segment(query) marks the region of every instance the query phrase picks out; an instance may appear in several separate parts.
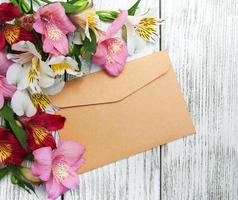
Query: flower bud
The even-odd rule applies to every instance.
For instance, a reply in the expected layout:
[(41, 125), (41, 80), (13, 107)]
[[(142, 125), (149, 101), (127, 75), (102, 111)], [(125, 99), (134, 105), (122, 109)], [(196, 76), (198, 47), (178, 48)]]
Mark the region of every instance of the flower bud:
[(22, 167), (20, 170), (21, 174), (29, 181), (33, 183), (33, 184), (40, 185), (42, 182), (39, 178), (33, 175), (30, 169), (26, 167)]
[(81, 12), (93, 6), (92, 5), (92, 4), (87, 1), (89, 0), (81, 0), (76, 2), (72, 5), (79, 7), (74, 13), (76, 14)]

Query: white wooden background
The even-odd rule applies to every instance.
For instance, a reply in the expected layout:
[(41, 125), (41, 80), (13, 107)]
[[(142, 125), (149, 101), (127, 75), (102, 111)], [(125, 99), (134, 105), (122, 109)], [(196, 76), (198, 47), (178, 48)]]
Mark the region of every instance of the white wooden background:
[[(162, 29), (161, 45), (163, 49), (168, 49), (181, 86), (197, 129), (197, 134), (171, 143), (93, 171), (80, 176), (81, 185), (79, 189), (67, 193), (60, 199), (71, 200), (190, 200), (238, 200), (238, 194), (238, 0), (142, 0), (142, 7), (158, 7), (158, 11), (166, 21)], [(37, 200), (36, 197), (14, 187), (6, 179), (0, 182), (0, 200)], [(118, 1), (106, 0), (96, 0), (95, 4), (98, 9), (109, 9), (126, 8), (133, 4), (136, 0), (122, 0)], [(39, 199), (44, 200), (48, 198), (41, 188), (37, 188)]]

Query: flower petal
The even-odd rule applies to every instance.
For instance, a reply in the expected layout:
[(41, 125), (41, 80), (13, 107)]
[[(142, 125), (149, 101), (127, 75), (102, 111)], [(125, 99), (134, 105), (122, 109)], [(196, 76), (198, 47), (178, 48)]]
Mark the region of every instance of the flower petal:
[(61, 36), (63, 37), (59, 40), (58, 41), (54, 41), (54, 47), (59, 53), (63, 55), (67, 55), (68, 53), (68, 41), (66, 36), (64, 35)]
[(56, 79), (54, 84), (50, 87), (46, 88), (42, 88), (43, 93), (44, 93), (48, 95), (54, 95), (62, 91), (64, 87), (65, 83), (63, 79), (58, 79), (60, 78)]
[(79, 169), (79, 168), (85, 164), (85, 158), (81, 157), (78, 161), (71, 166), (71, 170), (75, 171)]
[(55, 79), (52, 77), (48, 76), (44, 73), (40, 73), (39, 78), (39, 86), (42, 88), (46, 88), (50, 87), (55, 83)]
[(8, 84), (8, 83), (5, 77), (1, 75), (0, 74), (0, 79), (1, 83), (0, 87), (1, 93), (2, 93), (4, 97), (9, 98), (11, 98), (15, 91), (16, 91), (16, 87), (12, 85)]
[(52, 176), (49, 181), (46, 182), (46, 190), (48, 194), (48, 198), (52, 200), (53, 200), (57, 199), (60, 195), (66, 192), (67, 190), (64, 186), (57, 182), (53, 176)]
[(64, 160), (68, 162), (71, 166), (76, 162), (81, 159), (83, 152), (84, 154), (85, 149), (82, 145), (74, 141), (64, 141), (60, 143), (58, 147), (55, 151), (54, 153), (54, 157), (59, 156), (64, 156)]
[(31, 151), (33, 151), (42, 147), (50, 147), (53, 149), (57, 148), (56, 147), (55, 139), (54, 138), (51, 132), (44, 127), (38, 126), (31, 123), (31, 120), (25, 127), (27, 131), (27, 140), (28, 146)]
[(53, 53), (51, 52), (56, 51), (54, 49), (53, 42), (50, 40), (49, 40), (42, 35), (43, 46), (43, 50), (46, 52), (50, 52), (54, 55), (58, 53), (57, 51)]
[(62, 55), (58, 55), (60, 56), (53, 56), (48, 62), (49, 65), (62, 63), (65, 62), (66, 57)]
[(100, 65), (104, 64), (106, 62), (107, 56), (107, 48), (105, 44), (105, 42), (101, 42), (103, 43), (99, 43), (97, 46), (96, 52), (93, 56), (92, 59), (93, 63)]
[(30, 70), (31, 69), (31, 65), (29, 64), (22, 66), (16, 63), (14, 63), (14, 64), (10, 66), (7, 72), (6, 77), (9, 84), (13, 84), (18, 86), (16, 87), (20, 90), (26, 89), (29, 85), (29, 82), (27, 78)]
[(135, 32), (134, 28), (130, 26), (126, 26), (126, 31), (127, 37), (126, 39), (128, 51), (129, 55), (133, 55), (133, 54), (137, 53), (142, 50), (146, 47), (146, 41), (141, 38), (138, 34), (138, 33)]
[(20, 12), (19, 8), (13, 4), (11, 3), (1, 3), (0, 6), (0, 20), (1, 22), (10, 21), (19, 16)]
[(42, 112), (40, 113), (38, 112), (37, 114), (33, 116), (29, 122), (26, 123), (30, 124), (31, 123), (35, 125), (36, 126), (43, 127), (47, 129), (49, 131), (56, 131), (63, 128), (65, 120), (65, 117), (58, 115), (50, 114)]
[(79, 178), (77, 173), (71, 170), (69, 171), (69, 175), (67, 176), (61, 181), (62, 185), (69, 189), (74, 189), (78, 187), (79, 183)]
[(123, 71), (124, 65), (125, 64), (116, 63), (118, 62), (112, 61), (114, 62), (109, 63), (111, 62), (108, 62), (103, 66), (107, 73), (111, 75), (116, 77), (117, 76)]
[(28, 63), (32, 61), (33, 55), (29, 52), (23, 52), (25, 53), (18, 54), (14, 54), (8, 53), (7, 56), (8, 59), (18, 64), (24, 64)]
[(4, 97), (1, 91), (0, 94), (0, 108), (1, 110), (4, 104)]
[(8, 60), (7, 55), (6, 53), (0, 52), (0, 75), (4, 75), (5, 76), (8, 69), (13, 63), (12, 61)]
[(16, 139), (11, 132), (4, 128), (0, 128), (0, 141), (1, 139), (0, 147), (1, 151), (0, 152), (0, 164), (5, 164), (3, 165), (12, 164), (18, 164), (18, 165), (23, 161), (25, 156), (26, 156), (26, 151), (22, 148), (20, 144)]
[(1, 32), (0, 33), (0, 50), (1, 50), (5, 47), (5, 43), (6, 43), (4, 34)]
[(29, 117), (30, 117), (36, 114), (36, 110), (37, 111), (32, 102), (27, 91), (25, 90), (21, 91), (17, 90), (12, 97), (11, 104), (11, 106), (14, 112), (19, 116), (21, 116), (25, 114)]
[(51, 173), (52, 163), (52, 149), (49, 147), (44, 147), (39, 149), (38, 149), (33, 152), (34, 158), (34, 162), (31, 168), (33, 175), (37, 176), (38, 177), (42, 180), (44, 181), (48, 181), (50, 177)]
[(13, 44), (12, 47), (13, 50), (23, 52), (29, 52), (33, 55), (40, 59), (41, 57), (41, 56), (36, 49), (34, 44), (32, 42), (28, 41), (20, 41), (20, 42)]
[(128, 15), (128, 11), (126, 10), (121, 10), (121, 12), (119, 16), (115, 19), (106, 32), (104, 37), (101, 39), (104, 40), (108, 39), (114, 36), (121, 28), (125, 23)]

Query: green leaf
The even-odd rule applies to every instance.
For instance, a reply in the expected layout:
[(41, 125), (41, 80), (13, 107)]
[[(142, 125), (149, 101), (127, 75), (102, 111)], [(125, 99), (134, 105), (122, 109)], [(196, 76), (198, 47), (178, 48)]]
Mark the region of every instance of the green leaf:
[(65, 13), (70, 14), (77, 13), (78, 10), (80, 10), (80, 7), (75, 5), (73, 5), (69, 3), (65, 2), (61, 2), (61, 3), (65, 10)]
[(120, 12), (114, 11), (100, 10), (101, 11), (96, 11), (96, 13), (99, 17), (101, 21), (107, 22), (111, 22), (113, 21), (118, 17), (119, 13)]
[(86, 61), (90, 61), (93, 53), (95, 52), (97, 44), (96, 37), (95, 33), (90, 29), (89, 30), (90, 35), (91, 39), (91, 42), (86, 36), (83, 42), (83, 46), (84, 54)]
[(79, 70), (81, 70), (81, 68), (82, 64), (80, 59), (79, 56), (76, 55), (74, 56), (76, 61), (77, 61)]
[(54, 3), (48, 0), (39, 0), (41, 1), (48, 4), (52, 3)]
[(70, 3), (75, 2), (73, 4), (74, 6), (78, 6), (80, 8), (75, 12), (79, 13), (85, 10), (90, 7), (90, 2), (89, 4), (88, 0), (77, 0), (76, 2), (72, 1), (66, 3)]
[(25, 133), (24, 129), (21, 128), (17, 123), (17, 122), (14, 117), (14, 114), (11, 108), (10, 108), (6, 103), (0, 111), (0, 116), (4, 118), (9, 124), (12, 131), (17, 139), (23, 147), (23, 148), (27, 149), (26, 137), (26, 133)]
[(136, 11), (137, 10), (141, 0), (138, 0), (128, 11), (128, 15), (133, 16), (135, 15)]
[(5, 168), (1, 168), (0, 171), (0, 180), (4, 177), (6, 177), (4, 176), (8, 174), (10, 170), (9, 171), (9, 167), (3, 167)]
[(74, 54), (72, 55), (79, 56), (81, 53), (81, 49), (83, 45), (78, 45), (74, 44), (72, 53)]
[(31, 183), (27, 182), (22, 175), (20, 171), (21, 166), (11, 166), (12, 175), (11, 176), (11, 180), (12, 184), (17, 185), (25, 190), (29, 193), (33, 192), (36, 196), (37, 196), (37, 195), (34, 188)]
[(22, 178), (17, 173), (13, 173), (11, 176), (11, 180), (12, 184), (17, 185), (22, 188), (30, 194), (31, 194), (32, 191), (36, 196), (36, 193), (34, 187), (30, 183), (26, 181)]

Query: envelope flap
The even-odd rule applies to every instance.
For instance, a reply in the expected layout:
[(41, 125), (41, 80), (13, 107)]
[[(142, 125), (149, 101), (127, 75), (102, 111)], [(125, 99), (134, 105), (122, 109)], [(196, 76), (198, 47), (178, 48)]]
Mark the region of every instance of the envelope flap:
[(78, 106), (82, 106), (116, 102), (121, 100), (141, 89), (147, 85), (167, 72), (169, 68), (170, 64), (168, 54), (165, 50), (148, 56), (131, 61), (126, 64), (124, 71), (119, 77), (115, 78), (107, 75), (102, 71), (91, 74), (85, 77), (80, 78), (72, 80), (67, 82), (63, 91), (57, 95), (50, 97), (51, 101), (58, 107), (63, 108)]

